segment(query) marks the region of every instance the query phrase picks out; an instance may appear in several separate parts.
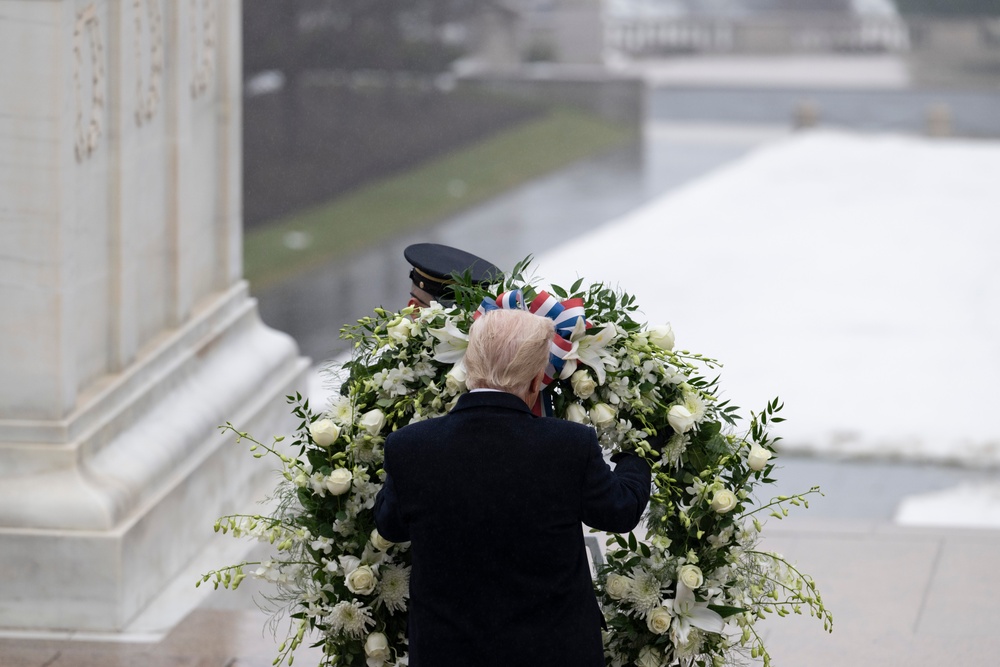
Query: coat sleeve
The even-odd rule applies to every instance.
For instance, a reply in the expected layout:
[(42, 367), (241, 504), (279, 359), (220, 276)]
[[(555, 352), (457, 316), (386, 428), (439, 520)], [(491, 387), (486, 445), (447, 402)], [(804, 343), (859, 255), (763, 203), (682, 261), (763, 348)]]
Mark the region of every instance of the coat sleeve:
[(374, 510), (376, 527), (380, 535), (390, 541), (398, 543), (410, 541), (409, 530), (401, 515), (399, 499), (396, 493), (392, 476), (389, 471), (388, 458), (387, 455), (386, 468), (386, 477), (382, 487), (376, 496)]
[(605, 461), (602, 452), (595, 439), (590, 443), (584, 479), (582, 518), (585, 525), (608, 532), (621, 533), (632, 531), (638, 524), (650, 498), (651, 472), (648, 462), (633, 454), (623, 454), (615, 456), (616, 466), (613, 471)]

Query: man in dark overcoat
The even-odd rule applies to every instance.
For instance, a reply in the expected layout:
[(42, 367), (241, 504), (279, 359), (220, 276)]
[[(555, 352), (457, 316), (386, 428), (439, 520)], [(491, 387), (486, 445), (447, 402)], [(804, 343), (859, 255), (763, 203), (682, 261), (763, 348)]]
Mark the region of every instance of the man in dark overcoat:
[(606, 532), (628, 532), (638, 525), (650, 495), (651, 467), (639, 457), (625, 453), (614, 456), (615, 469), (608, 467), (592, 427), (553, 418), (535, 417), (529, 409), (541, 387), (553, 330), (552, 320), (519, 310), (497, 310), (484, 315), (472, 326), (465, 362), (469, 390), (447, 416), (409, 425), (390, 435), (385, 444), (385, 483), (376, 500), (375, 513), (379, 534), (393, 542), (411, 542), (412, 557), (408, 630), (411, 667), (499, 667), (538, 666), (603, 667), (602, 633), (603, 620), (593, 589), (581, 523)]

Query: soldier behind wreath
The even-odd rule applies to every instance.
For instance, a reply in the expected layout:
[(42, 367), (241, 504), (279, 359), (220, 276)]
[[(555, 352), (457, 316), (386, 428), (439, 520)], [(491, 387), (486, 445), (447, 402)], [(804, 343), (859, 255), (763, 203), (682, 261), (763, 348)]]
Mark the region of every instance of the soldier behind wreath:
[(449, 306), (455, 300), (451, 286), (455, 283), (454, 276), (468, 273), (473, 283), (485, 286), (499, 279), (502, 274), (499, 268), (488, 261), (468, 252), (448, 246), (434, 243), (421, 243), (408, 246), (404, 251), (404, 257), (412, 266), (410, 273), (411, 284), (409, 306), (426, 307), (434, 300)]

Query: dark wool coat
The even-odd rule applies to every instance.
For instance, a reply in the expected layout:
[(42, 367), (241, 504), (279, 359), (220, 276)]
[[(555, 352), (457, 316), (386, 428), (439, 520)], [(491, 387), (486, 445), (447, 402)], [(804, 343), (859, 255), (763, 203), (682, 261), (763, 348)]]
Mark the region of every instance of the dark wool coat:
[(638, 524), (649, 499), (651, 478), (649, 464), (634, 455), (618, 455), (615, 471), (606, 465), (593, 428), (558, 419), (535, 417), (521, 398), (502, 392), (477, 392), (463, 395), (449, 415), (408, 426), (388, 436), (385, 446), (386, 481), (375, 502), (375, 518), (380, 535), (394, 542), (411, 541), (412, 559), (409, 611), (410, 667), (531, 666), (601, 667), (605, 664), (601, 639), (602, 617), (594, 594), (581, 523), (607, 532), (628, 532)]

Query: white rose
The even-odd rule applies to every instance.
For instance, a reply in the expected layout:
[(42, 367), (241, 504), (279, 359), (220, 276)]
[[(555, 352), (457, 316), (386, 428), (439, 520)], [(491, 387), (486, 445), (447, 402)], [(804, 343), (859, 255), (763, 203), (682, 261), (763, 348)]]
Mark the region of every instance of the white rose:
[(383, 537), (378, 533), (377, 529), (373, 529), (370, 535), (370, 541), (377, 550), (381, 551), (385, 551), (394, 545), (395, 543), (388, 540)]
[(667, 418), (668, 422), (676, 433), (684, 433), (692, 429), (695, 423), (695, 419), (689, 410), (685, 406), (678, 404), (674, 404), (668, 411)]
[(650, 342), (660, 348), (668, 351), (673, 349), (675, 342), (674, 334), (671, 325), (669, 324), (655, 326), (648, 329), (648, 338)]
[(605, 403), (599, 403), (590, 409), (589, 414), (590, 420), (593, 425), (599, 428), (604, 428), (614, 423), (617, 417), (617, 413), (612, 407)]
[(332, 495), (337, 496), (344, 494), (351, 488), (353, 476), (350, 470), (342, 468), (337, 468), (331, 472), (325, 481), (326, 488)]
[(661, 606), (652, 610), (647, 617), (647, 627), (651, 633), (660, 635), (664, 634), (669, 630), (672, 619), (670, 612), (666, 608)]
[(467, 374), (464, 368), (461, 364), (455, 364), (446, 375), (445, 380), (445, 384), (448, 391), (452, 393), (460, 393), (466, 390), (466, 380)]
[(596, 384), (587, 370), (581, 369), (572, 374), (570, 380), (571, 386), (576, 396), (583, 400), (592, 396), (596, 388)]
[(311, 423), (309, 427), (310, 436), (315, 443), (321, 447), (329, 447), (340, 435), (340, 428), (333, 422), (329, 419), (320, 419)]
[(378, 435), (382, 429), (385, 423), (385, 416), (383, 412), (376, 408), (365, 413), (360, 419), (359, 424), (372, 435)]
[(380, 667), (391, 658), (391, 653), (386, 636), (382, 633), (376, 632), (369, 635), (366, 640), (364, 646), (365, 653), (367, 657), (367, 663), (368, 667)]
[(711, 502), (711, 506), (714, 511), (721, 514), (731, 511), (736, 505), (738, 501), (735, 495), (727, 489), (722, 489), (715, 492)]
[(640, 651), (636, 663), (636, 667), (661, 667), (662, 663), (662, 656), (658, 650), (652, 646), (646, 645)]
[(678, 580), (690, 589), (694, 590), (700, 587), (704, 580), (703, 574), (698, 566), (691, 564), (685, 564), (678, 570)]
[(410, 336), (415, 325), (410, 319), (404, 317), (387, 327), (387, 333), (392, 340), (398, 342), (405, 342)]
[(588, 416), (587, 411), (583, 406), (577, 403), (572, 403), (567, 407), (565, 417), (567, 420), (582, 424), (587, 423)]
[(759, 471), (764, 468), (771, 457), (771, 452), (755, 442), (751, 447), (747, 461), (749, 466), (752, 470)]
[(351, 593), (363, 595), (367, 595), (372, 593), (376, 587), (377, 581), (375, 574), (369, 565), (361, 565), (348, 574), (345, 581), (347, 587)]
[(608, 576), (605, 589), (609, 597), (615, 600), (623, 600), (628, 594), (632, 587), (632, 580), (628, 577), (613, 573)]

